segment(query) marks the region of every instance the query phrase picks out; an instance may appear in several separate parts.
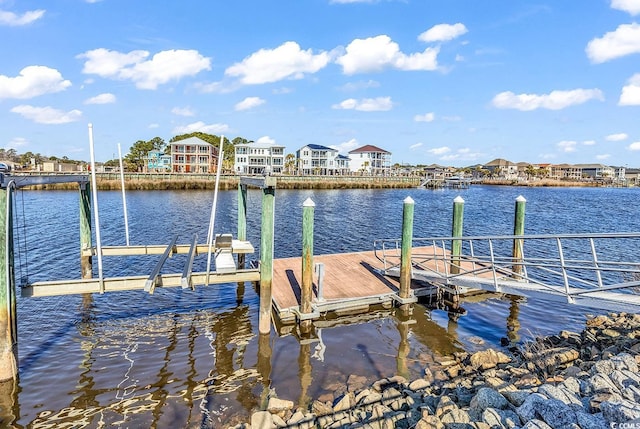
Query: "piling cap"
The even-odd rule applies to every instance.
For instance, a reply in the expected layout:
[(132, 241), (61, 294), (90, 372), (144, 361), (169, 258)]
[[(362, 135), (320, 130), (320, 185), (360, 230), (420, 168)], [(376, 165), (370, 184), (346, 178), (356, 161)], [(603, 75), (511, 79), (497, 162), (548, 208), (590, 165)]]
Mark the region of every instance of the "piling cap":
[(516, 202), (526, 202), (526, 199), (521, 195), (520, 195), (516, 198)]
[(315, 203), (314, 202), (311, 198), (307, 198), (303, 203), (303, 207), (315, 207)]
[(455, 203), (463, 203), (465, 202), (463, 198), (461, 196), (457, 196), (453, 201)]
[(414, 204), (414, 200), (409, 196), (407, 196), (403, 201), (404, 204)]

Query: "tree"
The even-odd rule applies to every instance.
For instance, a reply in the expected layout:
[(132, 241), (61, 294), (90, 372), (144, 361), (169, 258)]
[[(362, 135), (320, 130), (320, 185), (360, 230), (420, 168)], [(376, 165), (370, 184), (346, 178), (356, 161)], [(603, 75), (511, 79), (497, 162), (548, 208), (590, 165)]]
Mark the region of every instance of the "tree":
[(285, 170), (288, 174), (292, 174), (295, 168), (295, 155), (291, 153), (290, 153), (285, 156)]
[(142, 171), (144, 164), (144, 160), (148, 155), (149, 152), (153, 150), (163, 150), (166, 144), (162, 138), (158, 137), (155, 137), (149, 141), (139, 140), (133, 144), (129, 152), (125, 157), (125, 159), (127, 165), (125, 169), (131, 171)]

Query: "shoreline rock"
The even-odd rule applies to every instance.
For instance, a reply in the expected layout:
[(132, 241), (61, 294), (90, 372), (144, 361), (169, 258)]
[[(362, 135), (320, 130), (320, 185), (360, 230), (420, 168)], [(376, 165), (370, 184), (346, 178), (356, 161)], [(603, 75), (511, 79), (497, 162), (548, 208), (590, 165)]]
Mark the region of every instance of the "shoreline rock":
[(640, 419), (640, 315), (622, 313), (589, 318), (582, 333), (563, 331), (556, 335), (535, 339), (504, 351), (489, 349), (473, 353), (458, 353), (443, 360), (439, 368), (425, 368), (425, 372), (438, 371), (446, 376), (434, 379), (427, 376), (412, 381), (398, 376), (378, 380), (368, 387), (356, 390), (347, 389), (329, 401), (315, 401), (306, 409), (288, 407), (291, 402), (273, 399), (270, 403), (288, 404), (253, 413), (250, 423), (237, 424), (234, 429), (293, 428), (359, 428), (384, 429), (390, 428), (449, 429), (573, 428), (592, 429), (609, 427), (613, 423), (625, 423)]

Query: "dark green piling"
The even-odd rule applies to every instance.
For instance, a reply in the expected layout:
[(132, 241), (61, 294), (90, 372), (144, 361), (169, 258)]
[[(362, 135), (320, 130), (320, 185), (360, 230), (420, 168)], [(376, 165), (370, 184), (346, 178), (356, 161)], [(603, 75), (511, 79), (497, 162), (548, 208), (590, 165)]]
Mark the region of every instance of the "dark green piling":
[(403, 203), (403, 216), (402, 231), (401, 254), (400, 281), (399, 297), (403, 299), (409, 298), (411, 289), (412, 265), (411, 267), (412, 248), (414, 209), (415, 204), (413, 199), (410, 197), (406, 197)]
[[(514, 224), (514, 236), (520, 236), (524, 235), (526, 199), (521, 195), (516, 198)], [(513, 259), (514, 263), (512, 269), (515, 278), (519, 278), (523, 270), (522, 262), (523, 260), (523, 239), (514, 239), (513, 244)]]
[[(452, 232), (452, 237), (462, 237), (463, 233), (464, 200), (460, 195), (454, 199), (453, 209)], [(460, 271), (460, 259), (462, 247), (462, 240), (452, 240), (451, 247), (451, 259), (450, 274), (458, 274)]]
[(11, 205), (13, 189), (8, 186), (0, 190), (0, 381), (15, 379), (18, 373), (17, 348), (17, 322), (14, 268), (13, 254), (12, 215)]
[[(312, 312), (313, 284), (313, 256), (314, 214), (315, 204), (309, 197), (303, 202), (302, 241), (302, 257), (301, 300), (301, 314), (309, 314)], [(301, 322), (301, 330), (306, 331), (311, 327), (311, 319), (306, 319)]]
[(272, 291), (273, 269), (274, 245), (274, 218), (275, 186), (270, 186), (266, 185), (263, 189), (261, 222), (260, 271), (260, 300), (259, 323), (259, 333), (266, 334), (270, 333), (271, 327)]

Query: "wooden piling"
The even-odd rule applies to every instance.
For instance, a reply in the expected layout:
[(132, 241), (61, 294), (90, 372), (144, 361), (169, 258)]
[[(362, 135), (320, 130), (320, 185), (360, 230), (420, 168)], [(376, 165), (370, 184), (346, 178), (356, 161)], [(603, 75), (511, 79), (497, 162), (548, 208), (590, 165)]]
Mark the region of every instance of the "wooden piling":
[(399, 296), (403, 299), (409, 298), (411, 289), (412, 268), (411, 263), (413, 230), (414, 208), (414, 200), (408, 196), (403, 203), (403, 214), (402, 233), (401, 252), (400, 285)]
[(275, 187), (266, 185), (263, 189), (261, 222), (260, 271), (260, 300), (259, 323), (259, 332), (263, 334), (270, 334), (271, 326), (272, 292), (273, 268), (274, 246), (274, 215)]
[[(309, 197), (303, 202), (302, 243), (302, 257), (301, 314), (310, 314), (312, 311), (312, 301), (313, 293), (312, 289), (313, 281), (313, 245), (314, 223), (314, 212), (315, 204)], [(303, 332), (309, 331), (311, 324), (311, 319), (301, 320), (300, 325)]]
[[(238, 183), (237, 206), (237, 222), (238, 220), (237, 229), (237, 239), (241, 241), (246, 241), (247, 211), (247, 184)], [(238, 254), (238, 268), (244, 268), (245, 260), (245, 254)]]
[(92, 248), (91, 219), (91, 198), (90, 185), (87, 181), (83, 183), (80, 183), (80, 233), (81, 267), (81, 275), (83, 279), (92, 278), (92, 255), (83, 256), (83, 251)]
[[(462, 237), (463, 233), (464, 200), (461, 196), (457, 196), (454, 200), (453, 209), (452, 232), (452, 237)], [(450, 273), (457, 274), (460, 272), (460, 259), (462, 247), (462, 240), (452, 240), (451, 247), (451, 260)]]
[(0, 190), (0, 381), (15, 379), (18, 373), (17, 350), (17, 319), (15, 299), (15, 281), (13, 269), (13, 255), (12, 214), (11, 210), (12, 192), (11, 186)]
[[(524, 235), (525, 211), (526, 199), (521, 195), (516, 198), (514, 224), (514, 236), (519, 236)], [(522, 262), (523, 258), (523, 239), (514, 239), (513, 244), (513, 259), (514, 263), (512, 269), (515, 278), (519, 278), (523, 270)]]

